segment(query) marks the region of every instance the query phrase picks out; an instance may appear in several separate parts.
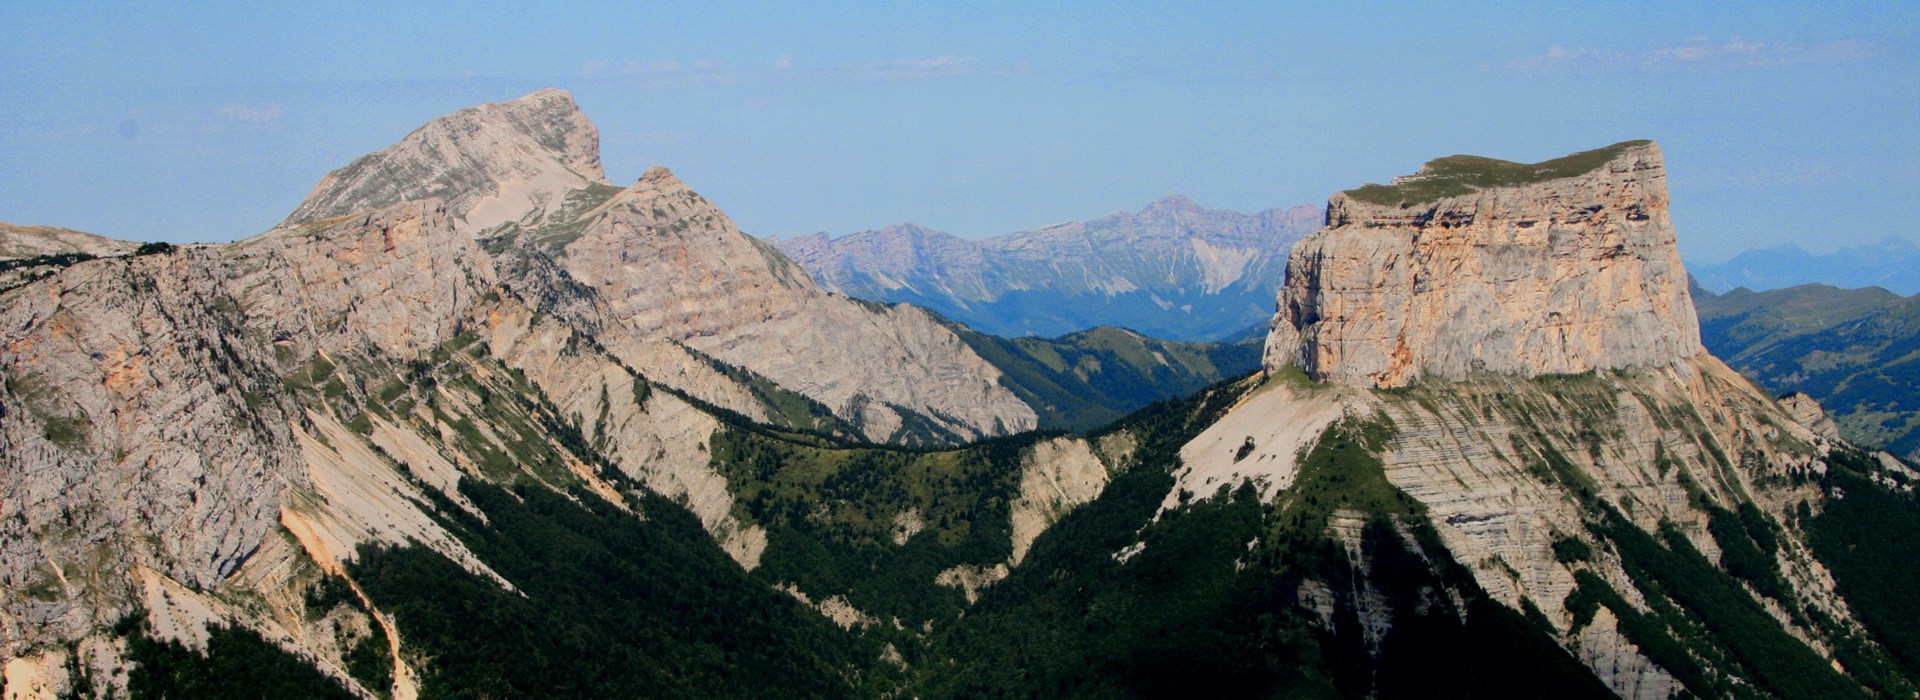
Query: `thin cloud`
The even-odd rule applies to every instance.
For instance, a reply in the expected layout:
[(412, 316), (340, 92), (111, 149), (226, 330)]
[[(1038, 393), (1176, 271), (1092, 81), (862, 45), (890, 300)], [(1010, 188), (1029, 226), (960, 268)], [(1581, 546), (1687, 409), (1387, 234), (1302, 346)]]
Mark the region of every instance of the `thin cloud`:
[(1682, 44), (1656, 47), (1636, 52), (1572, 47), (1554, 44), (1545, 53), (1510, 61), (1508, 67), (1525, 72), (1545, 73), (1574, 72), (1706, 70), (1713, 71), (1811, 64), (1833, 64), (1859, 62), (1873, 58), (1881, 51), (1878, 43), (1863, 39), (1848, 39), (1808, 43), (1778, 43), (1735, 38), (1720, 43), (1703, 36), (1697, 36)]
[(701, 74), (719, 71), (722, 66), (721, 62), (704, 59), (688, 63), (665, 59), (648, 62), (631, 61), (620, 64), (602, 61), (589, 61), (583, 64), (582, 76), (645, 76)]
[(961, 68), (971, 66), (977, 62), (975, 58), (971, 57), (951, 55), (943, 55), (925, 58), (901, 59), (894, 61), (894, 65), (898, 66), (918, 68)]
[(701, 87), (719, 84), (787, 82), (821, 80), (904, 80), (935, 79), (986, 74), (1027, 73), (1032, 69), (1024, 63), (1009, 67), (996, 67), (985, 64), (974, 57), (948, 54), (920, 57), (905, 57), (882, 62), (843, 64), (836, 66), (804, 65), (790, 54), (782, 54), (769, 63), (754, 67), (731, 67), (719, 61), (705, 60), (690, 62), (666, 60), (616, 62), (610, 61), (589, 61), (582, 64), (581, 77), (599, 80), (617, 80), (650, 87)]
[(216, 112), (222, 116), (244, 122), (257, 123), (267, 123), (277, 121), (284, 116), (284, 109), (277, 103), (270, 103), (262, 107), (256, 107), (242, 103), (234, 103), (220, 108)]
[(845, 67), (842, 71), (847, 77), (859, 79), (908, 80), (953, 77), (995, 72), (971, 56), (947, 55), (896, 59), (887, 63)]

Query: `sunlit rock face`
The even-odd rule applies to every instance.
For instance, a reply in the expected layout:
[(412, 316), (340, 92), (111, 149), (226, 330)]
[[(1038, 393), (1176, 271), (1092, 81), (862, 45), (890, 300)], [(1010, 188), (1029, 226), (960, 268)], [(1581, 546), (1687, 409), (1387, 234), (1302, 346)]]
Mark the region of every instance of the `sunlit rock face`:
[(1367, 387), (1402, 387), (1425, 375), (1461, 380), (1477, 373), (1531, 376), (1665, 365), (1704, 352), (1669, 214), (1665, 171), (1657, 144), (1636, 140), (1531, 165), (1458, 155), (1429, 162), (1418, 174), (1339, 193), (1328, 202), (1328, 226), (1305, 239), (1293, 250), (1265, 358), (1269, 369), (1295, 363), (1317, 380)]

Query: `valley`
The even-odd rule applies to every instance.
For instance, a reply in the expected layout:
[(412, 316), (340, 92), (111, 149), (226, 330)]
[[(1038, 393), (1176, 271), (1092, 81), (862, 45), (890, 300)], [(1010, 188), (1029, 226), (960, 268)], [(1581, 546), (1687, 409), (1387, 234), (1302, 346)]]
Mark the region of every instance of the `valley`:
[[(1920, 687), (1905, 543), (1920, 537), (1920, 506), (1905, 417), (1911, 298), (1827, 289), (1712, 295), (1690, 284), (1669, 210), (1666, 155), (1653, 141), (1628, 141), (1533, 164), (1449, 155), (1414, 174), (1333, 194), (1325, 209), (1211, 212), (1183, 200), (980, 244), (919, 230), (762, 242), (664, 166), (623, 187), (605, 179), (598, 131), (567, 92), (551, 89), (451, 113), (329, 174), (279, 226), (233, 243), (137, 246), (59, 229), (0, 228), (14, 276), (0, 297), (0, 643), (7, 697), (825, 697), (1538, 697), (1912, 697)], [(1065, 240), (1084, 249), (1068, 268), (1125, 313), (988, 324), (955, 311), (1006, 300), (1063, 308), (1078, 292), (1027, 275)], [(877, 254), (863, 247), (1004, 261), (941, 278), (822, 273), (813, 265)], [(1189, 295), (1135, 308), (1150, 276)], [(1820, 400), (1775, 399), (1776, 383)]]

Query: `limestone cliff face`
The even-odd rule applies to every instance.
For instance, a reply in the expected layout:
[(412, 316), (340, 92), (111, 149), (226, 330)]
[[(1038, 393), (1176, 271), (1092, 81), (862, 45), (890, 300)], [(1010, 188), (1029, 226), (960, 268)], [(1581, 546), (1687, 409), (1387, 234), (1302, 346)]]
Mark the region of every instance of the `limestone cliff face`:
[[(1595, 525), (1610, 522), (1662, 535), (1715, 561), (1740, 542), (1710, 523), (1738, 509), (1787, 524), (1796, 505), (1818, 507), (1828, 451), (1841, 442), (1817, 405), (1801, 396), (1777, 402), (1702, 349), (1688, 282), (1675, 248), (1660, 150), (1651, 142), (1630, 142), (1527, 165), (1460, 156), (1432, 161), (1419, 174), (1340, 193), (1328, 203), (1328, 226), (1295, 247), (1267, 348), (1268, 383), (1187, 446), (1180, 486), (1200, 493), (1244, 477), (1287, 489), (1302, 433), (1344, 418), (1378, 422), (1390, 436), (1377, 452), (1387, 481), (1420, 504), (1451, 555), (1489, 596), (1515, 609), (1536, 609), (1561, 643), (1622, 697), (1665, 698), (1682, 688), (1680, 669), (1661, 666), (1631, 640), (1617, 612), (1582, 618), (1567, 603), (1582, 578), (1620, 590), (1629, 613), (1646, 614), (1658, 594)], [(1794, 610), (1850, 620), (1846, 602), (1799, 532), (1785, 527), (1768, 561), (1777, 572), (1776, 597), (1760, 603), (1783, 629), (1829, 659), (1823, 632)], [(1570, 542), (1591, 544), (1592, 555), (1565, 555)]]
[(579, 237), (566, 244), (557, 262), (573, 280), (589, 289), (599, 305), (599, 341), (615, 354), (653, 377), (647, 346), (662, 340), (676, 342), (723, 361), (753, 371), (831, 408), (836, 414), (862, 425), (869, 440), (893, 439), (912, 420), (931, 420), (939, 432), (966, 439), (1030, 429), (1038, 422), (1035, 412), (999, 383), (1000, 371), (978, 356), (956, 334), (916, 307), (867, 305), (820, 290), (806, 272), (766, 244), (741, 233), (727, 216), (663, 168), (656, 168), (588, 214)]
[(599, 160), (599, 133), (566, 92), (549, 88), (520, 98), (464, 109), (431, 121), (392, 146), (360, 158), (322, 178), (311, 193), (282, 223), (290, 225), (380, 208), (403, 201), (442, 199), (462, 230), (476, 232), (557, 209), (570, 191), (606, 181)]
[(1641, 140), (1531, 165), (1460, 156), (1430, 162), (1420, 174), (1337, 194), (1328, 203), (1328, 226), (1302, 241), (1293, 252), (1266, 354), (1269, 369), (1295, 363), (1316, 379), (1366, 387), (1402, 387), (1425, 375), (1460, 380), (1482, 372), (1526, 376), (1666, 365), (1701, 353), (1698, 326), (1674, 238), (1661, 153), (1655, 144)]
[(127, 572), (142, 566), (181, 582), (206, 588), (232, 573), (277, 527), (286, 490), (309, 485), (298, 435), (303, 414), (287, 394), (282, 377), (328, 355), (368, 348), (405, 360), (452, 337), (459, 316), (487, 283), (492, 269), (439, 205), (429, 200), (279, 230), (227, 246), (193, 247), (169, 254), (86, 261), (0, 297), (0, 371), (6, 376), (0, 399), (0, 549), (0, 652), (109, 621), (128, 593)]
[(917, 309), (868, 306), (823, 292), (804, 271), (769, 246), (741, 233), (723, 213), (661, 168), (624, 190), (607, 185), (598, 159), (598, 132), (564, 91), (545, 90), (521, 98), (467, 109), (436, 119), (396, 144), (328, 175), (287, 221), (289, 225), (403, 201), (438, 197), (459, 231), (493, 241), (495, 267), (508, 287), (611, 350), (630, 368), (709, 403), (762, 420), (770, 410), (739, 382), (706, 365), (703, 355), (752, 372), (822, 405), (878, 442), (929, 433), (937, 441), (1005, 434), (1035, 426), (1036, 413), (998, 383), (1000, 373), (951, 332)]

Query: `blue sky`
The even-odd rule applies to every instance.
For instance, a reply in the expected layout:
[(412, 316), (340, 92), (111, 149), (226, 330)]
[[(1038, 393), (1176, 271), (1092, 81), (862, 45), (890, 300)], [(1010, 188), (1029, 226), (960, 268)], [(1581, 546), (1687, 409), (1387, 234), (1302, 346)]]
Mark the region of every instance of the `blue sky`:
[(0, 222), (59, 225), (137, 240), (220, 241), (260, 232), (277, 222), (323, 174), (445, 112), (554, 85), (570, 90), (603, 134), (603, 161), (614, 182), (630, 181), (654, 163), (669, 166), (754, 234), (846, 233), (908, 220), (973, 238), (1140, 207), (1160, 195), (1183, 192), (1204, 206), (1245, 210), (1323, 201), (1331, 192), (1406, 173), (1431, 157), (1464, 152), (1529, 162), (1636, 137), (1658, 139), (1666, 153), (1683, 256), (1705, 262), (1791, 241), (1818, 252), (1898, 236), (1920, 240), (1920, 61), (1920, 4), (1608, 3), (1571, 7), (1514, 4), (1334, 3), (1328, 8), (1269, 3), (1080, 3), (668, 5), (549, 8), (479, 3), (458, 11), (435, 5), (325, 3), (264, 10), (251, 3), (9, 3), (0, 8)]

